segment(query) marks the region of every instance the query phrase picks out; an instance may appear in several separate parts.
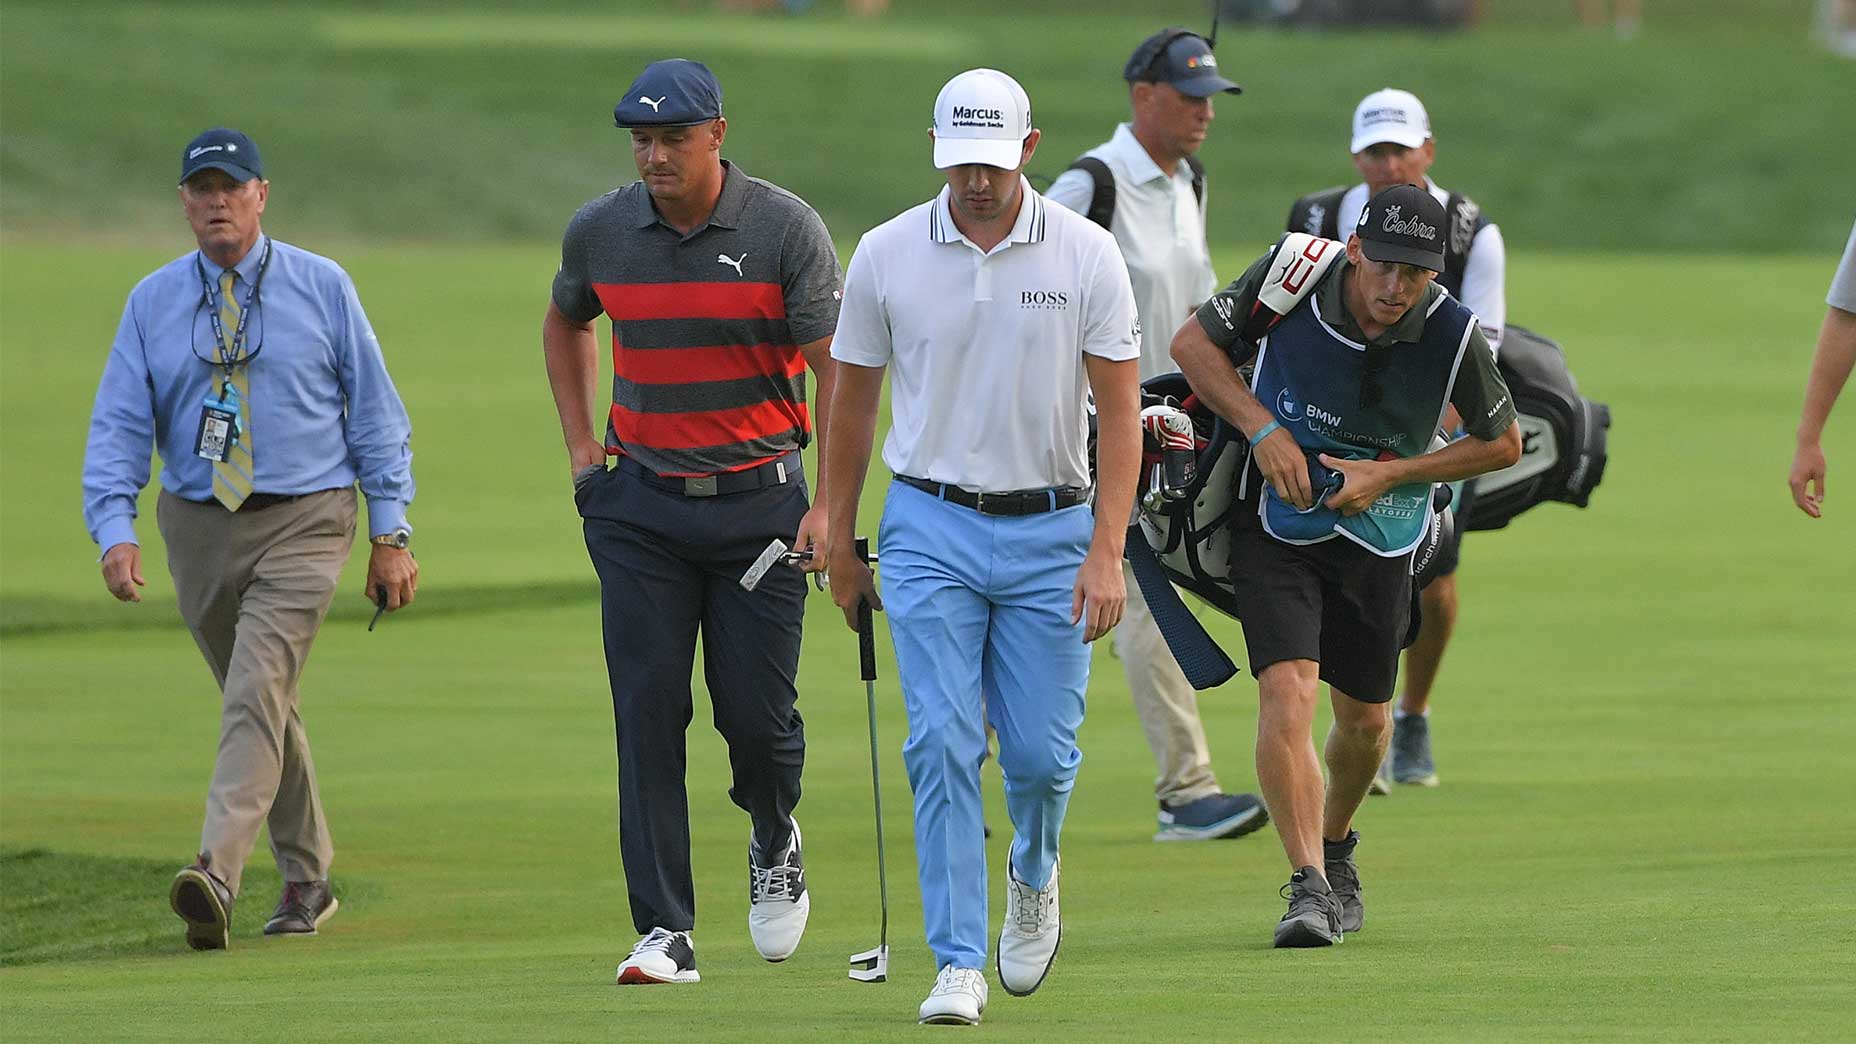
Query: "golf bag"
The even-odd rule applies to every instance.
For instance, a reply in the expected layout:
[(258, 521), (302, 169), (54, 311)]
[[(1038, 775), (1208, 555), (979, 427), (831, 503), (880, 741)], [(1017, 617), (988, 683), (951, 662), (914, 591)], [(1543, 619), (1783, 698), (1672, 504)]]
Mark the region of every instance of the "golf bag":
[[(1223, 419), (1199, 404), (1182, 373), (1158, 375), (1142, 384), (1143, 409), (1169, 404), (1185, 411), (1192, 421), (1197, 452), (1187, 486), (1167, 498), (1155, 495), (1162, 448), (1144, 437), (1143, 468), (1146, 479), (1139, 501), (1138, 525), (1146, 543), (1170, 581), (1235, 619), (1239, 612), (1230, 578), (1233, 568), (1243, 566), (1231, 560), (1231, 523), (1234, 510), (1252, 510), (1255, 505), (1238, 500), (1237, 489), (1250, 455), (1249, 442)], [(1456, 523), (1449, 506), (1448, 486), (1438, 485), (1431, 523), (1411, 559), (1416, 589), (1421, 589), (1433, 579), (1441, 551), (1449, 546)], [(1432, 448), (1443, 445), (1441, 435)]]
[(1524, 327), (1507, 326), (1497, 364), (1513, 398), (1524, 445), (1522, 458), (1509, 468), (1476, 478), (1476, 493), (1463, 524), (1471, 531), (1498, 529), (1534, 505), (1551, 500), (1585, 507), (1603, 475), (1607, 459), (1607, 434), (1610, 423), (1609, 407), (1581, 396), (1559, 344)]

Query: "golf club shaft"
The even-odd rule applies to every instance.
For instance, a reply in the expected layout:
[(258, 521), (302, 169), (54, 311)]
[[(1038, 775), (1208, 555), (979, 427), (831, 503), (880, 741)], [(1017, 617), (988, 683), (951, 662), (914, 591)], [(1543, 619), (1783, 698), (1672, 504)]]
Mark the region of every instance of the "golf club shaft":
[(881, 911), (880, 946), (887, 947), (887, 906), (886, 865), (880, 785), (878, 749), (876, 734), (876, 719), (874, 680), (866, 682), (866, 692), (869, 721), (873, 790), (873, 802), (875, 813), (879, 891)]
[[(857, 609), (857, 626), (859, 641), (860, 675), (865, 682), (869, 733), (881, 914), (880, 947), (887, 947), (887, 894), (885, 849), (884, 844), (874, 682), (876, 678), (875, 648), (873, 614), (869, 601), (860, 599)], [(870, 561), (868, 538), (858, 538), (855, 544), (856, 554), (865, 561)]]

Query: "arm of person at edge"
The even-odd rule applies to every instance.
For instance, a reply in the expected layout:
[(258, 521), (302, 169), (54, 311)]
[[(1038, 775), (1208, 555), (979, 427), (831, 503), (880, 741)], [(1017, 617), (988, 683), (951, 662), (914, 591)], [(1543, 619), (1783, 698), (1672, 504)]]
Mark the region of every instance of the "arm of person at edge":
[(1796, 505), (1812, 518), (1821, 518), (1826, 491), (1827, 462), (1821, 447), (1822, 431), (1841, 391), (1856, 364), (1856, 313), (1830, 305), (1821, 327), (1808, 380), (1789, 478), (1789, 485)]
[(139, 588), (147, 585), (141, 570), (140, 550), (133, 527), (137, 497), (150, 479), (150, 453), (155, 434), (154, 410), (135, 299), (129, 298), (101, 378), (91, 418), (83, 476), (86, 522), (102, 550), (101, 577), (111, 595), (123, 602), (141, 602)]
[(1318, 460), (1345, 475), (1342, 489), (1326, 498), (1326, 506), (1353, 516), (1371, 507), (1382, 494), (1401, 484), (1427, 482), (1449, 482), (1472, 477), (1513, 465), (1522, 455), (1522, 439), (1509, 391), (1498, 372), (1482, 331), (1473, 327), (1450, 396), (1451, 410), (1468, 419), (1466, 435), (1435, 451), (1395, 460), (1349, 460), (1322, 453)]
[[(1254, 358), (1257, 349), (1240, 338), (1234, 318), (1249, 315), (1272, 255), (1267, 253), (1184, 322), (1172, 340), (1170, 353), (1200, 401), (1249, 439), (1273, 421), (1273, 413), (1256, 399), (1238, 372), (1237, 366)], [(1278, 428), (1253, 447), (1252, 456), (1262, 476), (1282, 498), (1302, 510), (1312, 507), (1305, 454), (1288, 431)], [(1214, 340), (1215, 333), (1225, 344)]]
[(1072, 623), (1084, 622), (1083, 642), (1089, 643), (1109, 633), (1122, 620), (1127, 598), (1122, 564), (1128, 521), (1131, 516), (1140, 463), (1138, 359), (1117, 361), (1085, 353), (1085, 368), (1096, 404), (1098, 425), (1097, 480), (1093, 537), (1084, 561), (1079, 568), (1073, 594)]
[[(347, 396), (344, 432), (347, 449), (359, 475), (359, 486), (367, 501), (369, 538), (406, 528), (406, 509), (414, 494), (410, 446), (411, 428), (408, 415), (387, 371), (380, 345), (368, 322), (352, 281), (344, 275), (341, 281), (338, 374)], [(410, 550), (370, 542), (370, 554), (362, 592), (371, 604), (384, 589), (387, 611), (393, 612), (415, 601), (420, 567)]]
[(828, 479), (825, 464), (831, 441), (828, 437), (832, 401), (836, 387), (837, 364), (830, 356), (831, 336), (802, 345), (799, 349), (818, 382), (813, 413), (817, 460), (820, 466), (811, 504), (801, 521), (791, 546), (794, 551), (810, 549), (814, 552), (810, 558), (800, 559), (800, 568), (807, 573), (823, 573), (827, 567), (826, 553), (829, 545)]
[(823, 447), (825, 500), (828, 514), (826, 565), (831, 578), (830, 589), (833, 601), (844, 613), (847, 626), (856, 631), (858, 601), (866, 601), (878, 612), (883, 608), (867, 563), (855, 551), (857, 512), (872, 454), (882, 385), (887, 366), (863, 366), (839, 359), (831, 412), (832, 430), (828, 447)]

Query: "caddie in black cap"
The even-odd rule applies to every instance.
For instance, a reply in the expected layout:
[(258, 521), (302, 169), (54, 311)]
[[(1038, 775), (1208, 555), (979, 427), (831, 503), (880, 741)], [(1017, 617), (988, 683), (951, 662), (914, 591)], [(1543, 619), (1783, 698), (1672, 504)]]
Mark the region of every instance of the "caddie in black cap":
[(214, 128), (204, 132), (189, 142), (183, 152), (180, 181), (184, 182), (200, 170), (207, 169), (222, 170), (240, 182), (263, 177), (260, 155), (257, 145), (242, 132), (227, 128)]
[(1414, 185), (1398, 185), (1387, 189), (1372, 198), (1363, 210), (1355, 232), (1361, 238), (1360, 250), (1371, 260), (1388, 263), (1410, 264), (1441, 274), (1444, 270), (1444, 207), (1427, 191)]
[(1191, 30), (1175, 27), (1160, 31), (1144, 40), (1134, 51), (1124, 69), (1123, 78), (1129, 82), (1162, 82), (1170, 84), (1189, 96), (1203, 98), (1219, 92), (1240, 93), (1243, 88), (1219, 74), (1216, 58), (1208, 41)]
[(615, 125), (621, 128), (690, 126), (714, 120), (722, 115), (722, 90), (714, 74), (702, 63), (687, 59), (665, 59), (649, 65), (629, 87), (614, 109)]
[[(1396, 183), (1372, 197), (1345, 242), (1291, 231), (1176, 332), (1169, 352), (1201, 401), (1244, 435), (1252, 450), (1230, 512), (1229, 577), (1258, 691), (1258, 777), (1291, 869), (1286, 912), (1271, 930), (1276, 947), (1330, 946), (1363, 926), (1365, 915), (1356, 816), (1388, 746), (1401, 650), (1415, 637), (1413, 555), (1431, 532), (1435, 487), (1514, 465), (1523, 450), (1514, 404), (1474, 312), (1439, 284), (1446, 237), (1443, 206), (1425, 189)], [(1320, 754), (1308, 727), (1321, 682), (1328, 684), (1334, 727)], [(1440, 421), (1454, 411), (1462, 420), (1464, 436), (1434, 449)]]

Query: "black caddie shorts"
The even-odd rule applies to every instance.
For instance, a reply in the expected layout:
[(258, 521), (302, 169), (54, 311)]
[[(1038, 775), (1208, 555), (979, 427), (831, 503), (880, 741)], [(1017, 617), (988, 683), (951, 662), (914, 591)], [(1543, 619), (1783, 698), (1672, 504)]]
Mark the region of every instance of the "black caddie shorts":
[(1368, 703), (1386, 703), (1395, 692), (1399, 653), (1406, 644), (1413, 603), (1409, 553), (1391, 558), (1379, 556), (1341, 536), (1312, 545), (1293, 545), (1277, 540), (1262, 529), (1253, 500), (1238, 504), (1233, 513), (1232, 582), (1253, 676), (1273, 663), (1303, 658), (1319, 663), (1319, 678), (1353, 699)]

